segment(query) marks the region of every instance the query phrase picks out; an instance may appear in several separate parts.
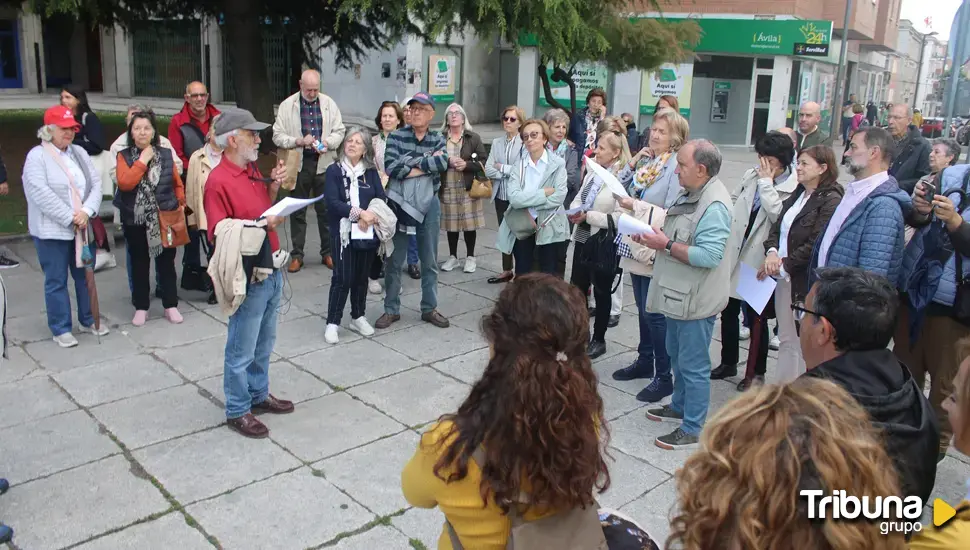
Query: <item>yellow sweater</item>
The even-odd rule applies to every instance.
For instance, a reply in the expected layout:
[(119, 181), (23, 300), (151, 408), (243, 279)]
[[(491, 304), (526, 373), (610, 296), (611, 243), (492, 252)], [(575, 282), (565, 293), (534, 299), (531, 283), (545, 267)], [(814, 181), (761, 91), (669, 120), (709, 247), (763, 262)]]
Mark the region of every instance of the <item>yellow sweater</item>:
[(964, 501), (957, 507), (957, 516), (941, 528), (936, 528), (931, 524), (924, 527), (922, 531), (914, 536), (909, 545), (910, 550), (964, 550), (970, 548), (970, 501)]
[[(484, 507), (480, 493), (481, 471), (477, 463), (469, 459), (467, 475), (463, 480), (447, 484), (434, 474), (434, 466), (443, 452), (448, 448), (446, 444), (438, 448), (437, 443), (451, 431), (453, 423), (445, 421), (434, 425), (422, 436), (421, 444), (402, 472), (402, 488), (404, 496), (411, 505), (421, 508), (440, 508), (457, 533), (466, 550), (505, 550), (511, 522), (491, 500)], [(438, 550), (454, 550), (446, 528), (443, 524), (438, 546)], [(525, 513), (525, 519), (532, 520), (541, 516)], [(447, 477), (449, 470), (442, 470), (443, 477)], [(455, 434), (447, 442), (454, 441)]]

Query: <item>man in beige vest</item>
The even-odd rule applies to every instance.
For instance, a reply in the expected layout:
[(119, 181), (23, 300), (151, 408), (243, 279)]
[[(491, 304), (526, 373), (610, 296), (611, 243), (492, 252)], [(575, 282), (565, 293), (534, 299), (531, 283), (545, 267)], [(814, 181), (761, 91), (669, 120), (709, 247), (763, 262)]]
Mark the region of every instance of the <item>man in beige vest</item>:
[(731, 291), (732, 260), (725, 258), (725, 251), (733, 249), (731, 195), (717, 177), (722, 161), (719, 150), (708, 140), (691, 140), (677, 154), (679, 182), (683, 189), (668, 213), (661, 232), (634, 236), (635, 241), (657, 251), (653, 279), (648, 294), (646, 308), (648, 312), (664, 314), (667, 321), (667, 348), (674, 377), (674, 387), (671, 404), (648, 410), (646, 417), (655, 421), (675, 422), (680, 425), (674, 431), (655, 440), (656, 446), (669, 450), (695, 447), (709, 408), (711, 363), (709, 351), (716, 316), (727, 304)]

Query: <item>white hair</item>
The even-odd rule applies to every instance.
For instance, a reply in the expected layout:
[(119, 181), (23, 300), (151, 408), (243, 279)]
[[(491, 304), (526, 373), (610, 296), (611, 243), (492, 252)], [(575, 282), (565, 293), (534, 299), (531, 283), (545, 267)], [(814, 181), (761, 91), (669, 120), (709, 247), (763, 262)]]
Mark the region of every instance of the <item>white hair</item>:
[(233, 130), (226, 133), (220, 135), (216, 135), (214, 139), (216, 146), (224, 150), (228, 148), (228, 140), (230, 136), (238, 136), (238, 130)]
[(445, 113), (444, 121), (441, 128), (441, 131), (444, 132), (448, 129), (448, 112), (454, 109), (458, 111), (462, 115), (464, 122), (464, 129), (467, 131), (471, 131), (473, 128), (468, 120), (467, 113), (460, 104), (456, 103), (452, 103), (446, 108)]
[(57, 126), (53, 124), (45, 125), (38, 129), (37, 133), (37, 137), (43, 142), (51, 142), (53, 138), (53, 134)]

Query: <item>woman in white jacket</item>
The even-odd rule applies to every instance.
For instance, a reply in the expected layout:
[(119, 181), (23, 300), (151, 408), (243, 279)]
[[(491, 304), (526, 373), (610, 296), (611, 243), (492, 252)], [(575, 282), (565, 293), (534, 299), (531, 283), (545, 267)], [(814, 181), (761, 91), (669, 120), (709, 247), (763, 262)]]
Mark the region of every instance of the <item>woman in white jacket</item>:
[[(582, 260), (584, 248), (589, 238), (600, 230), (608, 227), (607, 217), (615, 211), (617, 205), (612, 192), (604, 182), (588, 169), (583, 184), (571, 205), (571, 209), (579, 208), (583, 209), (569, 218), (570, 222), (576, 225), (572, 238), (574, 245), (571, 283), (578, 287), (584, 294), (588, 294), (591, 284), (596, 302), (603, 307), (596, 307), (593, 335), (588, 348), (588, 354), (592, 360), (606, 353), (605, 336), (609, 324), (610, 310), (605, 304), (610, 304), (614, 278), (614, 274), (595, 274)], [(625, 152), (626, 138), (618, 133), (610, 131), (600, 135), (593, 159), (596, 163), (615, 174), (630, 158)]]
[[(69, 271), (74, 280), (77, 303), (77, 315), (83, 331), (100, 335), (108, 334), (108, 328), (96, 329), (85, 279), (85, 268), (78, 265), (79, 251), (76, 246), (78, 231), (87, 232), (90, 218), (97, 215), (102, 200), (100, 174), (82, 147), (71, 145), (79, 126), (68, 107), (56, 106), (45, 111), (44, 126), (37, 132), (42, 144), (33, 148), (27, 156), (23, 172), (23, 184), (28, 206), (28, 225), (45, 278), (45, 297), (48, 325), (57, 344), (64, 348), (77, 346), (78, 342), (72, 333), (72, 321), (70, 297), (67, 287), (67, 275)], [(91, 246), (92, 258), (95, 249)]]
[[(525, 112), (516, 105), (510, 105), (504, 109), (502, 116), (502, 122), (506, 135), (494, 139), (485, 165), (485, 174), (492, 181), (493, 187), (492, 199), (494, 203), (499, 227), (502, 223), (509, 206), (506, 186), (512, 174), (514, 166), (525, 156), (520, 130), (525, 120)], [(500, 284), (512, 280), (514, 263), (512, 254), (502, 254), (503, 272), (497, 276), (488, 278), (487, 283), (492, 284)]]

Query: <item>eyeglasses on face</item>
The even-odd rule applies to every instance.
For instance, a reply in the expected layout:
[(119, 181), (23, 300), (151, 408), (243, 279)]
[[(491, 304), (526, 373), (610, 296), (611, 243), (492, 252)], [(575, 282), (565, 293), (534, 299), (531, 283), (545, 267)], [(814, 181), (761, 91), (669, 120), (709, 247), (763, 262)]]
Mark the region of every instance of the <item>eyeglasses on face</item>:
[(512, 116), (506, 116), (501, 119), (505, 122), (511, 122), (509, 123), (517, 122), (518, 119), (516, 117)]
[(541, 131), (534, 131), (526, 133), (524, 131), (521, 135), (523, 141), (535, 140), (545, 137)]
[(824, 316), (814, 311), (805, 308), (804, 302), (796, 302), (791, 305), (791, 309), (793, 312), (793, 316), (795, 320), (801, 322), (808, 313), (817, 317), (824, 317)]

